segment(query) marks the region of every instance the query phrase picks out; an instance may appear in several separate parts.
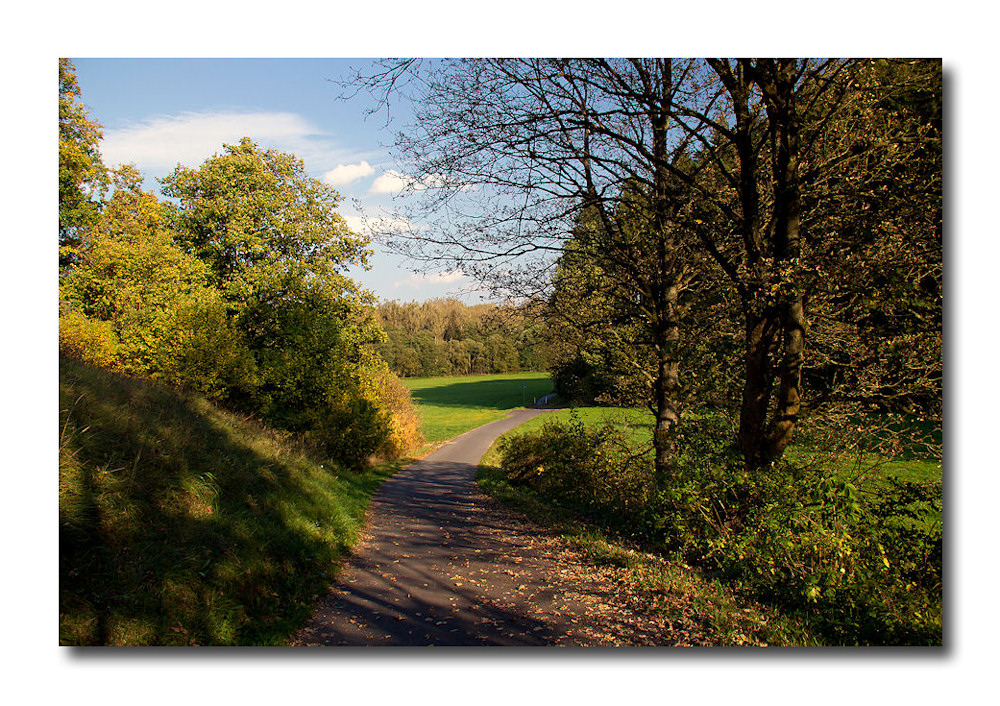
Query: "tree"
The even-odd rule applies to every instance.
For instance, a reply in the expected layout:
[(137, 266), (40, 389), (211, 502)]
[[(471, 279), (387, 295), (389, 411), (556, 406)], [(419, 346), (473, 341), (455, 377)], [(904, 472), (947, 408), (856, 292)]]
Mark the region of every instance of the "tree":
[[(869, 211), (871, 190), (892, 174), (906, 174), (913, 168), (914, 143), (926, 149), (929, 126), (926, 121), (883, 121), (885, 102), (897, 89), (874, 78), (898, 61), (744, 59), (707, 61), (722, 87), (682, 112), (689, 131), (702, 133), (700, 161), (713, 167), (700, 173), (702, 202), (695, 222), (706, 249), (724, 270), (738, 293), (744, 318), (744, 381), (740, 418), (739, 445), (749, 469), (778, 460), (791, 440), (802, 410), (802, 374), (811, 350), (806, 346), (807, 306), (823, 307), (829, 317), (831, 299), (822, 296), (832, 290), (858, 295), (869, 288), (863, 276), (871, 265), (899, 251), (888, 231), (869, 220), (867, 253), (849, 269), (843, 254), (856, 249), (858, 229), (841, 227), (853, 219), (854, 206)], [(915, 202), (912, 190), (901, 201), (924, 204), (927, 237), (923, 236), (925, 274), (940, 260), (940, 162), (925, 161), (919, 172), (939, 191)], [(917, 62), (910, 84), (923, 85), (934, 96), (933, 62)], [(872, 369), (884, 367), (885, 358), (880, 351), (866, 360)], [(890, 193), (899, 193), (907, 179), (889, 185)], [(940, 326), (931, 325), (928, 334), (940, 341)], [(729, 110), (718, 111), (715, 100), (723, 96)]]
[(245, 342), (227, 319), (224, 300), (210, 284), (207, 265), (173, 244), (173, 233), (166, 227), (165, 208), (152, 193), (141, 190), (141, 176), (129, 165), (113, 172), (114, 193), (104, 202), (85, 247), (78, 251), (75, 266), (60, 280), (60, 349), (106, 368), (192, 389), (217, 399), (253, 385), (253, 368)]
[(242, 404), (282, 428), (303, 433), (326, 445), (331, 454), (351, 465), (360, 465), (373, 453), (407, 444), (392, 441), (395, 431), (413, 426), (397, 423), (408, 411), (387, 406), (403, 400), (375, 349), (385, 338), (373, 311), (374, 298), (342, 273), (350, 264), (367, 264), (368, 240), (350, 231), (336, 210), (339, 194), (306, 174), (303, 163), (292, 155), (260, 148), (246, 137), (193, 169), (180, 166), (162, 180), (164, 194), (178, 200), (170, 212), (178, 243), (207, 266), (210, 282), (222, 292), (230, 318), (246, 341), (255, 363), (257, 384)]
[[(827, 143), (806, 161), (807, 174), (825, 156), (851, 154), (826, 170), (804, 190), (804, 226), (810, 230), (826, 276), (817, 281), (811, 304), (816, 327), (811, 380), (823, 403), (858, 406), (940, 420), (942, 401), (943, 250), (942, 176), (943, 172), (941, 62), (924, 60), (866, 61), (854, 75), (860, 97), (847, 106), (836, 128), (827, 135)], [(866, 287), (843, 287), (842, 281), (864, 282)]]
[[(830, 317), (831, 287), (852, 293), (853, 314), (832, 316), (831, 326), (846, 325), (878, 376), (879, 396), (909, 397), (914, 385), (933, 398), (941, 374), (934, 342), (939, 339), (940, 163), (933, 121), (934, 89), (913, 92), (913, 86), (934, 84), (933, 62), (903, 62), (832, 59), (709, 59), (705, 60), (533, 59), (394, 63), (360, 81), (369, 88), (410, 94), (416, 103), (416, 126), (398, 138), (397, 147), (410, 166), (408, 189), (419, 201), (406, 215), (431, 227), (407, 234), (400, 248), (449, 270), (458, 268), (509, 293), (550, 297), (553, 280), (566, 292), (600, 286), (598, 301), (623, 318), (618, 332), (632, 341), (619, 352), (652, 352), (628, 362), (650, 374), (649, 399), (656, 412), (656, 471), (661, 482), (670, 475), (670, 430), (677, 422), (684, 289), (697, 285), (696, 299), (718, 290), (720, 270), (729, 288), (700, 312), (740, 310), (742, 373), (737, 444), (749, 470), (780, 460), (803, 414), (803, 373), (811, 357), (809, 307)], [(873, 342), (905, 318), (915, 327), (919, 317), (931, 365), (896, 359), (919, 372), (893, 376)], [(865, 285), (836, 259), (845, 249), (863, 253), (867, 263), (892, 261), (892, 307), (861, 306)], [(895, 173), (910, 191), (905, 198), (871, 197)], [(875, 203), (896, 225), (886, 229), (872, 218)], [(701, 336), (715, 337), (709, 318), (700, 318)], [(874, 326), (892, 311), (906, 312), (885, 327)], [(923, 290), (920, 307), (905, 303), (915, 288)], [(904, 241), (908, 259), (886, 255)], [(845, 204), (857, 205), (867, 216), (852, 219)], [(706, 257), (719, 269), (714, 275), (704, 270)], [(574, 304), (567, 315), (588, 311)], [(904, 176), (917, 166), (919, 180)], [(920, 236), (907, 224), (915, 216)], [(857, 380), (873, 377), (853, 369)], [(726, 359), (729, 345), (716, 350)]]
[(609, 266), (604, 269), (639, 306), (657, 360), (651, 389), (656, 417), (656, 473), (662, 483), (670, 474), (670, 431), (680, 418), (676, 403), (679, 277), (676, 242), (685, 184), (671, 177), (669, 165), (686, 154), (691, 138), (672, 129), (672, 108), (691, 63), (674, 60), (602, 60), (525, 59), (521, 60), (455, 60), (387, 64), (379, 74), (357, 78), (371, 90), (412, 92), (416, 102), (416, 125), (398, 138), (397, 147), (410, 165), (409, 191), (424, 197), (419, 207), (407, 214), (415, 220), (432, 219), (430, 229), (412, 232), (400, 246), (410, 255), (448, 269), (459, 269), (496, 288), (519, 297), (548, 296), (547, 285), (564, 244), (581, 214), (587, 212), (597, 225), (592, 232)]
[(525, 312), (526, 307), (492, 304), (466, 305), (454, 298), (402, 303), (390, 300), (381, 302), (378, 307), (380, 323), (388, 337), (380, 348), (380, 353), (394, 371), (403, 376), (432, 375), (466, 375), (473, 372), (488, 373), (514, 372), (520, 370), (544, 370), (545, 355), (541, 335)]
[(336, 209), (341, 197), (333, 189), (307, 176), (303, 163), (293, 155), (271, 150), (261, 150), (250, 138), (243, 138), (237, 145), (224, 145), (224, 152), (213, 156), (197, 169), (179, 166), (161, 181), (163, 194), (178, 201), (173, 218), (180, 244), (209, 265), (215, 281), (238, 311), (260, 297), (279, 296), (283, 277), (334, 276), (353, 264), (367, 264), (369, 240), (350, 231)]
[(76, 261), (85, 232), (97, 222), (98, 202), (95, 198), (105, 180), (106, 172), (99, 153), (99, 143), (103, 136), (100, 124), (90, 119), (87, 109), (79, 102), (81, 94), (73, 63), (63, 57), (59, 61), (59, 226), (60, 264), (66, 266)]

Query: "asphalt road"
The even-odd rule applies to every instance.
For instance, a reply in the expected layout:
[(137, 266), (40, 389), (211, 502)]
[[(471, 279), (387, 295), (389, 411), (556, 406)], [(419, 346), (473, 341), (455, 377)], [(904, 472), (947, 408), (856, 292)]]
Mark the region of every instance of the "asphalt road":
[(513, 646), (655, 644), (661, 626), (636, 624), (635, 618), (613, 600), (614, 581), (588, 565), (561, 540), (506, 509), (480, 492), (473, 479), (480, 459), (497, 437), (542, 412), (525, 409), (463, 434), (389, 479), (373, 499), (367, 533), (310, 622), (296, 635), (295, 646)]

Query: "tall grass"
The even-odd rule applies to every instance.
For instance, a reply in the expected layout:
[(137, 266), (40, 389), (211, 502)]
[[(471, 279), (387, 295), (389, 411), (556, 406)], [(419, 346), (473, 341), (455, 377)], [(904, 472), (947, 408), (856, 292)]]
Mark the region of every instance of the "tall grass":
[(394, 469), (387, 466), (359, 473), (344, 472), (290, 438), (223, 411), (195, 395), (181, 394), (64, 359), (60, 360), (60, 643), (71, 645), (284, 645), (289, 635), (309, 617), (316, 597), (325, 591), (343, 553), (356, 541), (370, 495)]

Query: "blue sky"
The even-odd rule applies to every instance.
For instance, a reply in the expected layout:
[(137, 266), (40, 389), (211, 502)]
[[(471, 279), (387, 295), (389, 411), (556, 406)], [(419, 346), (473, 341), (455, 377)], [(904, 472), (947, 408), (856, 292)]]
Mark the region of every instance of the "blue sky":
[[(363, 92), (348, 100), (340, 98), (343, 90), (335, 81), (349, 76), (351, 68), (369, 64), (367, 59), (167, 59), (74, 58), (83, 101), (95, 119), (105, 127), (102, 154), (109, 165), (134, 162), (147, 178), (147, 187), (159, 192), (158, 178), (170, 172), (178, 163), (195, 168), (226, 144), (248, 136), (264, 147), (293, 153), (303, 161), (309, 175), (333, 186), (345, 197), (339, 211), (356, 230), (364, 230), (363, 219), (389, 219), (394, 199), (404, 185), (386, 147), (409, 118), (402, 104), (393, 105), (392, 124), (387, 127), (385, 111), (369, 116), (374, 100)], [(479, 295), (469, 291), (473, 283), (458, 272), (413, 272), (419, 264), (404, 260), (375, 242), (371, 269), (352, 268), (351, 277), (383, 299), (418, 300), (454, 294), (470, 302), (479, 301)]]

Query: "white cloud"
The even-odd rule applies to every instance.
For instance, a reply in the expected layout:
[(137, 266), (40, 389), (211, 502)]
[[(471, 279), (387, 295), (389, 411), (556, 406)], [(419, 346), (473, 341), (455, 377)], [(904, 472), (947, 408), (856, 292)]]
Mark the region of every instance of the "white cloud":
[(357, 164), (341, 164), (324, 174), (323, 179), (325, 182), (333, 186), (342, 186), (350, 183), (358, 179), (371, 175), (376, 170), (366, 161), (362, 161)]
[[(419, 180), (395, 170), (387, 170), (374, 181), (369, 191), (369, 195), (382, 194), (398, 194), (405, 190), (414, 190), (418, 191), (430, 188), (439, 188), (449, 185), (449, 181), (444, 176), (436, 174), (427, 175)], [(462, 190), (470, 190), (472, 186), (464, 185)], [(457, 181), (451, 183), (458, 185)]]
[(415, 183), (415, 180), (395, 170), (388, 170), (373, 181), (369, 194), (396, 194)]
[(107, 164), (136, 163), (140, 170), (151, 175), (165, 174), (179, 163), (192, 168), (223, 149), (223, 144), (235, 144), (245, 135), (264, 147), (293, 153), (306, 163), (307, 168), (346, 161), (347, 151), (338, 146), (333, 137), (297, 114), (285, 112), (227, 112), (187, 112), (175, 115), (154, 116), (119, 128), (105, 130), (101, 148), (102, 155)]
[(402, 280), (398, 280), (393, 284), (394, 288), (407, 287), (417, 289), (427, 285), (437, 285), (454, 283), (467, 278), (466, 276), (460, 269), (446, 272), (429, 274), (421, 273), (415, 273)]

